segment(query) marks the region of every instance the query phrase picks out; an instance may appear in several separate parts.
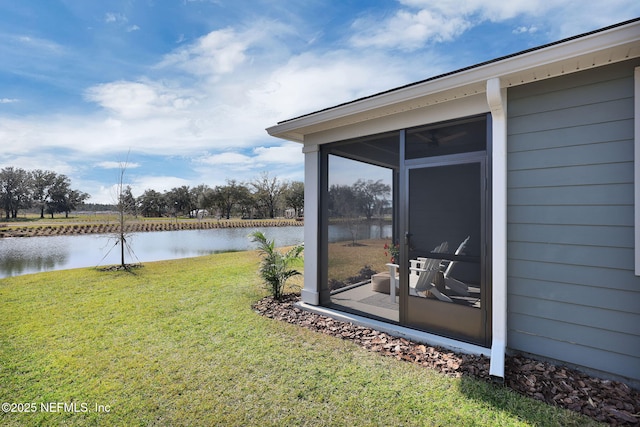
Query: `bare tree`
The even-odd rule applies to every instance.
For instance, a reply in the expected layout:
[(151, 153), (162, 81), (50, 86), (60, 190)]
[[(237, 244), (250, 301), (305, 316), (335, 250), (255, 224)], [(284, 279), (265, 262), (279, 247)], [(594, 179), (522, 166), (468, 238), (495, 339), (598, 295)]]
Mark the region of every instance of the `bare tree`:
[(116, 189), (117, 193), (117, 207), (119, 223), (119, 227), (118, 240), (120, 245), (121, 267), (125, 269), (127, 268), (125, 261), (125, 247), (127, 244), (127, 235), (125, 232), (125, 222), (127, 209), (126, 190), (124, 184), (124, 176), (126, 171), (127, 163), (126, 161), (124, 162), (120, 162), (119, 169), (120, 167), (120, 174)]
[[(130, 234), (126, 233), (126, 223), (127, 215), (135, 211), (136, 207), (136, 201), (132, 194), (130, 185), (125, 185), (124, 177), (126, 172), (128, 162), (124, 161), (119, 163), (119, 175), (116, 187), (116, 204), (118, 219), (118, 231), (116, 235), (116, 245), (120, 245), (120, 267), (125, 270), (129, 271), (129, 265), (127, 265), (125, 257), (125, 250), (132, 254), (133, 253), (128, 241)], [(109, 254), (107, 253), (105, 257)]]

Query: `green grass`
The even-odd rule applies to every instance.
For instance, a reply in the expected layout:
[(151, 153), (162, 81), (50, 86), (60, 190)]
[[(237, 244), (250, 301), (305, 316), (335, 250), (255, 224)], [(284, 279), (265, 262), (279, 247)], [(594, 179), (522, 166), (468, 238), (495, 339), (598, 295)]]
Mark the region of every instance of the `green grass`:
[(385, 243), (391, 243), (388, 239), (371, 239), (367, 240), (359, 240), (358, 245), (353, 246), (348, 242), (339, 242), (330, 244), (329, 253), (329, 277), (338, 280), (344, 280), (349, 277), (357, 275), (362, 268), (368, 265), (378, 272), (389, 271), (385, 264), (390, 262), (390, 256), (385, 256), (385, 251), (384, 247)]
[[(0, 425), (171, 425), (319, 425), (356, 426), (379, 425), (409, 426), (434, 425), (590, 425), (589, 419), (522, 397), (504, 388), (467, 378), (452, 379), (430, 370), (370, 352), (345, 341), (256, 315), (249, 306), (264, 294), (256, 273), (259, 259), (255, 252), (240, 252), (149, 264), (131, 273), (84, 269), (30, 275), (0, 280), (0, 402), (36, 403), (36, 413), (0, 413)], [(39, 404), (51, 402), (87, 404), (87, 412), (44, 413)], [(95, 404), (110, 408), (108, 412), (95, 412)]]

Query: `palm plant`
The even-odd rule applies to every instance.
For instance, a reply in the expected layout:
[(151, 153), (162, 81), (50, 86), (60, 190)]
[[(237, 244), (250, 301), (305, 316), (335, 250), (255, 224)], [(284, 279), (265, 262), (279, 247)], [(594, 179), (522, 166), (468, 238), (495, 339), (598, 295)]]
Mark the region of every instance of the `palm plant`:
[(278, 300), (282, 299), (285, 285), (287, 280), (292, 277), (301, 274), (297, 269), (290, 268), (292, 261), (298, 260), (303, 249), (303, 245), (297, 245), (283, 253), (276, 250), (274, 240), (269, 241), (262, 232), (256, 231), (250, 235), (253, 242), (258, 244), (258, 250), (263, 258), (260, 267), (260, 274), (265, 283), (266, 288), (273, 297)]

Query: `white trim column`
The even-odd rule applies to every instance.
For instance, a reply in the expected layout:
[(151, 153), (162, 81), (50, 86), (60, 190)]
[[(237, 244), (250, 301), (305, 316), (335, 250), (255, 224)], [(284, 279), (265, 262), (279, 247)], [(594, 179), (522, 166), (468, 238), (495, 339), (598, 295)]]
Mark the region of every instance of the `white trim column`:
[(319, 176), (320, 161), (319, 144), (303, 145), (305, 169), (304, 194), (304, 287), (301, 292), (301, 298), (304, 303), (316, 306), (320, 304), (320, 296), (318, 283), (319, 245), (319, 195), (320, 181)]
[(490, 375), (504, 378), (504, 365), (507, 336), (507, 186), (507, 90), (501, 87), (500, 78), (494, 78), (487, 81), (486, 90), (487, 100), (492, 116), (492, 257), (492, 338), (490, 368)]

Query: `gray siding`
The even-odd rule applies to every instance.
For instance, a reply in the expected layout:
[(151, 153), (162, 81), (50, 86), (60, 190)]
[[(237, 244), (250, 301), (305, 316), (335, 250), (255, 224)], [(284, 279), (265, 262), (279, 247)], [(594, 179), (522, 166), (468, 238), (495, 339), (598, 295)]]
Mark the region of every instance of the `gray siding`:
[(508, 344), (510, 348), (640, 381), (640, 277), (634, 276), (634, 163), (633, 74), (640, 61), (635, 60), (509, 89), (508, 94), (508, 285)]

